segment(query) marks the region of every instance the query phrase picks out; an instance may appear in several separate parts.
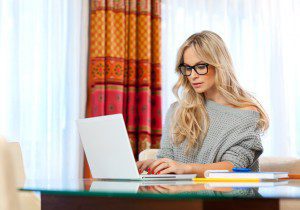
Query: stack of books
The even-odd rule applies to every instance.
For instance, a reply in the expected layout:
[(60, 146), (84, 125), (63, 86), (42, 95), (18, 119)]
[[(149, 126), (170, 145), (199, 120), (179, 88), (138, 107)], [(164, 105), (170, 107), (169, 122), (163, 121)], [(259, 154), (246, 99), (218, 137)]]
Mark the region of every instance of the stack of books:
[(286, 180), (278, 180), (282, 178), (287, 178), (289, 177), (287, 172), (253, 172), (249, 171), (245, 172), (245, 170), (235, 170), (234, 172), (230, 172), (227, 170), (208, 170), (204, 173), (205, 178), (194, 178), (193, 180), (198, 183), (204, 183), (207, 189), (212, 189), (218, 187), (268, 187), (287, 184), (289, 182)]
[(205, 178), (196, 178), (192, 179), (195, 181), (208, 182), (252, 182), (271, 181), (275, 181), (281, 178), (288, 178), (288, 173), (286, 172), (253, 172), (249, 171), (249, 172), (240, 171), (230, 172), (226, 170), (208, 170), (204, 173)]

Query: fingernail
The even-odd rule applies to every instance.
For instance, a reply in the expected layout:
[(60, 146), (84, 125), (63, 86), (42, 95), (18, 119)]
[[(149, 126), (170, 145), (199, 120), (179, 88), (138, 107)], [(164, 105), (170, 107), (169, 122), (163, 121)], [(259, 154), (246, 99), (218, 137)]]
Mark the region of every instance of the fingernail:
[(160, 174), (160, 170), (159, 172), (156, 174)]

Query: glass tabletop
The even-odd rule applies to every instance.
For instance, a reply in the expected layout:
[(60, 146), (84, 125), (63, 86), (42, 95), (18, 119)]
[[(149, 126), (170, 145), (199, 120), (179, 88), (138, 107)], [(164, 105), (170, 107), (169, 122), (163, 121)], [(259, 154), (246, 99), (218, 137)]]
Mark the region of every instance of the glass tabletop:
[(27, 180), (24, 186), (21, 190), (30, 191), (37, 191), (43, 194), (77, 195), (94, 196), (127, 197), (131, 197), (136, 198), (140, 197), (147, 198), (164, 198), (181, 199), (185, 198), (189, 199), (202, 198), (202, 199), (209, 198), (300, 198), (300, 180), (284, 180), (276, 182), (260, 182), (256, 183), (230, 182), (214, 182), (200, 183), (192, 181), (121, 181), (86, 179), (81, 179), (79, 180)]

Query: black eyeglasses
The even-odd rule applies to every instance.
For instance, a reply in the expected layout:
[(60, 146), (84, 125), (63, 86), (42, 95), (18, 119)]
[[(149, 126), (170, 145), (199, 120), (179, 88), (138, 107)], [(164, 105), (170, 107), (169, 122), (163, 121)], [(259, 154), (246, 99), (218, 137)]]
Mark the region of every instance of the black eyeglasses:
[(186, 76), (190, 76), (192, 73), (193, 68), (197, 74), (200, 75), (204, 75), (208, 73), (208, 68), (209, 64), (205, 63), (199, 63), (193, 66), (189, 66), (185, 64), (180, 64), (178, 67), (178, 68), (180, 71), (182, 75)]

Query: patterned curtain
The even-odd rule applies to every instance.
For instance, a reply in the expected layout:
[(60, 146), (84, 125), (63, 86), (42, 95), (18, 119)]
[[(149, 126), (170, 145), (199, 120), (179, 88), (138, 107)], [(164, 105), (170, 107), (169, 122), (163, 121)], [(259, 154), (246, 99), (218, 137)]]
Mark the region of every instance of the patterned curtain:
[[(143, 150), (149, 148), (158, 148), (161, 136), (161, 24), (161, 0), (91, 0), (90, 27), (89, 65), (88, 86), (87, 117), (91, 117), (111, 114), (122, 113), (126, 124), (132, 147), (135, 157)], [(84, 177), (91, 177), (88, 165), (85, 159), (85, 172)]]

